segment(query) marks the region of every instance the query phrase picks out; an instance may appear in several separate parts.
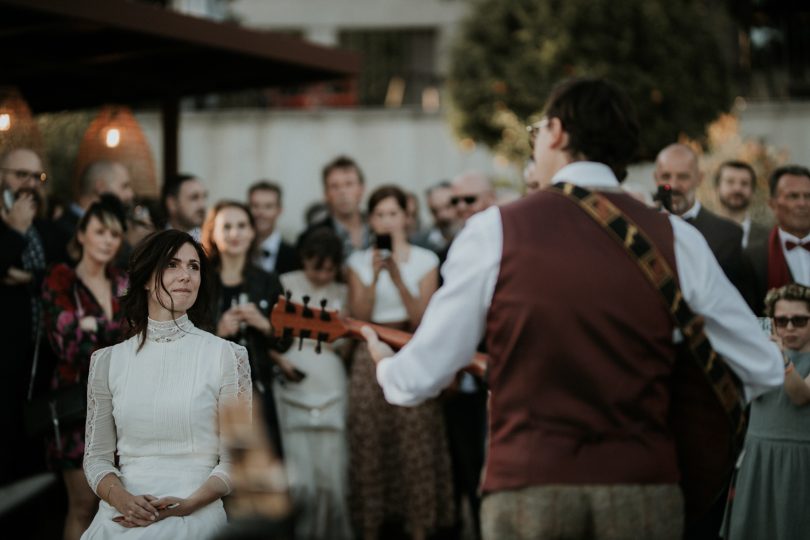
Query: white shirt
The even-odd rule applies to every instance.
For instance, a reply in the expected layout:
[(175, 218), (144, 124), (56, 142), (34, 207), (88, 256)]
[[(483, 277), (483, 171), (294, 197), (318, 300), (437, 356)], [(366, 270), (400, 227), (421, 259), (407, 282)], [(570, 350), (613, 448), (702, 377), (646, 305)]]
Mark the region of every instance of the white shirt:
[(683, 220), (692, 219), (692, 220), (696, 219), (702, 207), (701, 202), (696, 200), (692, 207), (680, 216)]
[[(399, 292), (387, 270), (382, 270), (379, 275), (375, 291), (375, 301), (371, 317), (371, 322), (382, 323), (400, 322), (408, 320), (408, 314)], [(439, 266), (439, 260), (436, 254), (429, 250), (411, 244), (407, 261), (398, 262), (399, 271), (405, 285), (411, 295), (418, 297), (420, 293), (420, 283), (427, 273)], [(347, 259), (347, 264), (365, 286), (369, 286), (373, 280), (373, 249), (368, 249), (361, 251), (356, 251)]]
[[(444, 284), (432, 298), (413, 339), (393, 357), (382, 360), (377, 367), (377, 378), (389, 403), (411, 406), (435, 396), (451, 382), (456, 372), (468, 365), (484, 335), (487, 314), (498, 277), (503, 245), (501, 215), (496, 206), (471, 217), (451, 247), (443, 270)], [(765, 336), (757, 320), (740, 295), (724, 275), (701, 233), (678, 217), (669, 216), (674, 235), (678, 277), (684, 298), (694, 312), (705, 317), (705, 331), (717, 353), (723, 356), (745, 386), (745, 394), (749, 400), (783, 383), (783, 366), (781, 352)], [(618, 190), (619, 184), (611, 170), (606, 165), (590, 162), (575, 162), (561, 169), (553, 178), (554, 182), (565, 181), (595, 189)]]
[(800, 239), (793, 235), (779, 228), (778, 231), (783, 252), (793, 278), (796, 282), (806, 286), (810, 286), (810, 252), (802, 247), (797, 247), (791, 250), (786, 249), (785, 242), (790, 241), (800, 244), (810, 243), (810, 234)]
[(740, 224), (743, 230), (742, 247), (743, 249), (748, 246), (751, 228), (752, 221), (750, 215), (746, 215), (744, 219)]
[[(279, 230), (275, 230), (263, 241), (259, 247), (257, 262), (261, 268), (268, 272), (273, 272), (275, 268), (282, 240), (281, 232)], [(264, 252), (269, 253), (266, 257)]]

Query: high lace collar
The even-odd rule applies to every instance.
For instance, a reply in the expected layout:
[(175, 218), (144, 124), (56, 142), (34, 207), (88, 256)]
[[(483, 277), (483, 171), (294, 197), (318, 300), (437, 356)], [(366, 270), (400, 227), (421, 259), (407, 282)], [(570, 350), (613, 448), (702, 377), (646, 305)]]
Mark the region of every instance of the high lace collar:
[(174, 320), (164, 321), (159, 321), (148, 319), (147, 334), (147, 340), (162, 343), (171, 342), (181, 338), (196, 327), (189, 319), (186, 314)]

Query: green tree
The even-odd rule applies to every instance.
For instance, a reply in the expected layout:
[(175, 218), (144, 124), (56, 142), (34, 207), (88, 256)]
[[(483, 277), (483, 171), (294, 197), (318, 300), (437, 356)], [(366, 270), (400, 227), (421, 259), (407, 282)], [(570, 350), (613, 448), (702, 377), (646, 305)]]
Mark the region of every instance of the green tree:
[(731, 106), (728, 62), (723, 57), (720, 43), (728, 34), (728, 19), (721, 3), (706, 0), (474, 0), (469, 17), (464, 22), (452, 52), (449, 85), (453, 106), (451, 119), (458, 134), (481, 142), (511, 157), (526, 156), (529, 152), (523, 127), (526, 120), (539, 113), (553, 85), (564, 78), (575, 76), (604, 76), (622, 85), (634, 100), (642, 127), (642, 146), (639, 159), (649, 159), (661, 148), (683, 136), (699, 140), (704, 137), (706, 125)]

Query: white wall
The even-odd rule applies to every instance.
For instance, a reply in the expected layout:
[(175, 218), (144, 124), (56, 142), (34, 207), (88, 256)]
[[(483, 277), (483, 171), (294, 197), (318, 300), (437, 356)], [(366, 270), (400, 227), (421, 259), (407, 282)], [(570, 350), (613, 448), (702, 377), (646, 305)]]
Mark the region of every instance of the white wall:
[[(322, 197), (321, 171), (323, 165), (339, 154), (346, 154), (357, 160), (366, 175), (368, 191), (383, 183), (395, 183), (422, 196), (425, 189), (439, 180), (448, 179), (470, 168), (501, 176), (509, 176), (517, 182), (517, 170), (500, 165), (488, 151), (482, 148), (463, 150), (441, 117), (414, 111), (361, 110), (356, 111), (300, 112), (240, 111), (212, 112), (184, 112), (181, 119), (179, 164), (182, 171), (198, 174), (208, 186), (210, 204), (221, 198), (243, 199), (250, 183), (261, 178), (269, 178), (281, 183), (285, 191), (285, 211), (279, 224), (285, 236), (291, 238), (303, 227), (303, 215), (306, 205)], [(150, 113), (137, 115), (153, 150), (156, 163), (162, 163), (159, 115)], [(423, 218), (428, 219), (423, 205)]]
[[(252, 111), (184, 112), (181, 120), (180, 147), (180, 169), (200, 175), (209, 186), (211, 203), (220, 198), (243, 198), (248, 185), (261, 177), (279, 181), (285, 189), (285, 211), (279, 226), (290, 239), (303, 227), (303, 212), (308, 204), (322, 196), (320, 172), (323, 165), (338, 154), (346, 154), (355, 158), (366, 174), (368, 190), (384, 183), (396, 183), (418, 194), (424, 204), (423, 191), (438, 180), (449, 178), (468, 169), (474, 169), (519, 183), (519, 171), (501, 163), (485, 148), (463, 149), (442, 117), (413, 110), (335, 110), (331, 111)], [(740, 127), (743, 136), (760, 139), (778, 148), (789, 150), (791, 162), (810, 165), (810, 104), (802, 103), (750, 104), (741, 114)], [(654, 189), (651, 163), (631, 167), (625, 187), (649, 195)], [(137, 115), (153, 150), (156, 163), (162, 163), (159, 116), (150, 113)], [(428, 219), (423, 203), (423, 219)]]

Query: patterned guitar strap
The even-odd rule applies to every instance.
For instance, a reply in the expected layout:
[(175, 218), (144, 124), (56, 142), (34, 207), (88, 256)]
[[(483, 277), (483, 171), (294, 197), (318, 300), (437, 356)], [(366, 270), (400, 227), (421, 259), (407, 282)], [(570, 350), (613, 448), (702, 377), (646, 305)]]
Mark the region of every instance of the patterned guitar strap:
[(660, 252), (641, 229), (608, 199), (602, 195), (563, 181), (552, 186), (547, 190), (564, 196), (574, 202), (616, 240), (637, 263), (642, 272), (659, 293), (676, 324), (680, 328), (692, 357), (700, 367), (730, 419), (738, 444), (741, 445), (745, 432), (747, 420), (744, 410), (742, 385), (737, 377), (724, 363), (713, 349), (703, 330), (703, 319), (695, 315), (683, 299), (672, 270)]

